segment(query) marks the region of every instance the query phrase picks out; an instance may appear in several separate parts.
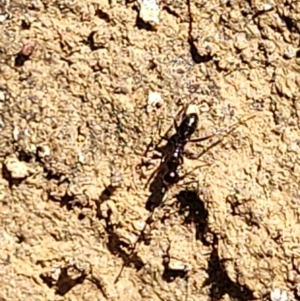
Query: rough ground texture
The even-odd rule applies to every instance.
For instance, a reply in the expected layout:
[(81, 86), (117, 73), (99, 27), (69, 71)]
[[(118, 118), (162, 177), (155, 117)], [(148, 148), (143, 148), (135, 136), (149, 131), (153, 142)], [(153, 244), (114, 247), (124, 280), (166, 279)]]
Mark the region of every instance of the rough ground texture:
[[(94, 0), (0, 0), (0, 223), (0, 300), (32, 300), (133, 300), (167, 301), (222, 300), (269, 300), (270, 292), (277, 288), (286, 292), (291, 300), (300, 300), (300, 186), (299, 148), (300, 144), (300, 4), (298, 0), (177, 1), (161, 0), (160, 24), (152, 26), (137, 18), (139, 7), (137, 2)], [(189, 150), (202, 156), (195, 160), (185, 156), (181, 174), (186, 176), (163, 197), (159, 185), (160, 173), (150, 176), (161, 164), (154, 145), (164, 146), (167, 142), (159, 138), (168, 131), (181, 108), (190, 103), (197, 104), (200, 112), (200, 125), (195, 137), (217, 134), (203, 143), (190, 143)], [(158, 92), (164, 101), (158, 107), (147, 108), (148, 94)]]

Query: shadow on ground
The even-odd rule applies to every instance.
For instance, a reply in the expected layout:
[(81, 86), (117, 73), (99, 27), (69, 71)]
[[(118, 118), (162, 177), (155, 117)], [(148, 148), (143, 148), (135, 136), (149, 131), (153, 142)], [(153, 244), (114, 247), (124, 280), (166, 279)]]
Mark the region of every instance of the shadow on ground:
[(232, 281), (227, 274), (223, 262), (219, 257), (217, 248), (218, 242), (217, 244), (217, 239), (215, 236), (214, 248), (210, 256), (208, 263), (208, 275), (209, 275), (208, 279), (204, 282), (203, 287), (210, 286), (210, 296), (212, 301), (218, 301), (222, 299), (225, 294), (229, 295), (231, 299), (229, 300), (240, 301), (247, 301), (254, 300), (253, 292), (244, 285), (240, 285)]
[(204, 202), (199, 197), (197, 191), (193, 190), (186, 189), (179, 192), (176, 196), (179, 206), (179, 214), (183, 215), (185, 216), (184, 223), (187, 224), (194, 224), (196, 228), (196, 239), (200, 240), (206, 244), (204, 237), (207, 227), (207, 222), (208, 212), (205, 207)]
[(62, 296), (66, 295), (72, 288), (79, 284), (82, 284), (85, 279), (86, 279), (87, 275), (86, 273), (82, 272), (76, 277), (71, 277), (69, 274), (69, 267), (65, 267), (60, 270), (60, 272), (59, 276), (57, 280), (53, 279), (53, 278), (50, 274), (46, 273), (41, 274), (40, 277), (43, 281), (50, 288), (54, 288), (57, 295)]

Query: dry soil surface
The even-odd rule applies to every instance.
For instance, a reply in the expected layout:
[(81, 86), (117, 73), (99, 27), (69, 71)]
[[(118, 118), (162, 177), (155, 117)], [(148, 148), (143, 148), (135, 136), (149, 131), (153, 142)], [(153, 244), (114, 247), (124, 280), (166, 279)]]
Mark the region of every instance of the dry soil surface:
[[(300, 194), (299, 190), (300, 108), (300, 2), (296, 0), (186, 0), (162, 0), (159, 4), (159, 23), (147, 22), (142, 15), (140, 2), (112, 0), (0, 0), (0, 7), (0, 238), (0, 301), (32, 300), (94, 300), (204, 301), (213, 300), (269, 300), (271, 291), (273, 300), (300, 300)], [(169, 151), (160, 134), (169, 136), (174, 133), (173, 120), (181, 120), (180, 110), (190, 104), (199, 107), (199, 127), (193, 138), (215, 135), (201, 143), (189, 143), (180, 172), (182, 179), (163, 194), (161, 180), (164, 170), (161, 158)]]

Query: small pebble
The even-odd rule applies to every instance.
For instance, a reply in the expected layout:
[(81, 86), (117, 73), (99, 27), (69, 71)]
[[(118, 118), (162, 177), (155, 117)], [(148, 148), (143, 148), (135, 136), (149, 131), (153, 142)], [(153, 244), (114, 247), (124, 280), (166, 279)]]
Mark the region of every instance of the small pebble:
[(178, 260), (172, 259), (170, 259), (169, 265), (168, 265), (170, 269), (177, 270), (187, 271), (191, 270), (191, 266), (188, 264), (182, 262)]
[(258, 11), (263, 12), (271, 11), (274, 7), (274, 4), (270, 2), (268, 3), (263, 4), (258, 7)]
[(136, 230), (141, 231), (145, 228), (146, 223), (143, 221), (135, 221), (133, 225)]
[(290, 45), (285, 49), (284, 56), (285, 58), (290, 59), (294, 57), (295, 57), (296, 53), (295, 49), (291, 46)]
[(7, 170), (10, 174), (13, 179), (21, 179), (26, 177), (30, 175), (30, 170), (25, 162), (19, 161), (15, 155), (14, 155), (7, 157), (4, 162), (4, 164)]
[(271, 301), (288, 301), (288, 296), (286, 291), (283, 291), (277, 288), (275, 288), (272, 292), (271, 290), (270, 297)]
[(50, 156), (51, 152), (49, 146), (45, 145), (41, 146), (39, 146), (38, 149), (38, 155), (40, 158), (44, 158), (45, 157)]
[(78, 152), (77, 154), (78, 162), (84, 164), (84, 163), (85, 159), (84, 161), (85, 157), (84, 154), (82, 152)]
[(19, 127), (17, 126), (15, 126), (13, 130), (13, 137), (14, 141), (18, 141), (19, 135), (20, 134)]
[(120, 240), (121, 241), (128, 245), (132, 245), (136, 243), (138, 239), (139, 238), (135, 235), (129, 233), (123, 229), (117, 229), (115, 232), (115, 233)]
[(199, 111), (202, 113), (208, 112), (210, 109), (209, 105), (207, 103), (203, 103), (200, 108)]
[(288, 149), (287, 147), (288, 152), (292, 152), (297, 153), (298, 151), (298, 144), (296, 143), (291, 143), (288, 147)]
[(163, 100), (159, 92), (149, 92), (147, 103), (147, 107), (146, 109), (148, 113), (151, 112), (152, 108), (157, 107), (161, 107), (164, 101)]
[(8, 15), (6, 14), (0, 14), (0, 23), (2, 23), (7, 19)]
[(29, 41), (28, 41), (24, 43), (20, 52), (23, 55), (27, 57), (29, 57), (32, 53), (34, 50), (36, 46), (35, 42)]
[(140, 7), (139, 16), (143, 21), (147, 23), (151, 22), (157, 24), (159, 24), (159, 18), (160, 8), (156, 0), (141, 0), (140, 2), (139, 0)]
[(4, 101), (5, 99), (5, 92), (0, 90), (0, 101)]
[(148, 96), (148, 100), (147, 104), (150, 106), (154, 106), (161, 105), (163, 102), (162, 98), (160, 94), (161, 93), (155, 92), (153, 92), (151, 91)]

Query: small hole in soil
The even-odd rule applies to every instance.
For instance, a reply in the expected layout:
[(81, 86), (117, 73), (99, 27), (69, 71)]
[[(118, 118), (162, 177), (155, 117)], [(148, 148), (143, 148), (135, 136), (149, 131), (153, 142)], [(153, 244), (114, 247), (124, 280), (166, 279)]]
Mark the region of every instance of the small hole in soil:
[(24, 242), (25, 242), (25, 236), (22, 234), (17, 234), (17, 243), (20, 244)]
[(29, 57), (24, 55), (20, 53), (18, 53), (15, 59), (15, 67), (22, 67), (27, 60), (29, 60)]
[(32, 25), (28, 22), (24, 20), (22, 20), (21, 23), (21, 28), (24, 30), (29, 30), (31, 26)]
[(110, 16), (105, 12), (100, 9), (99, 8), (96, 12), (96, 16), (97, 16), (101, 19), (102, 19), (108, 23), (110, 22)]
[(78, 216), (78, 218), (80, 221), (84, 219), (85, 217), (86, 216), (82, 213), (81, 212)]

